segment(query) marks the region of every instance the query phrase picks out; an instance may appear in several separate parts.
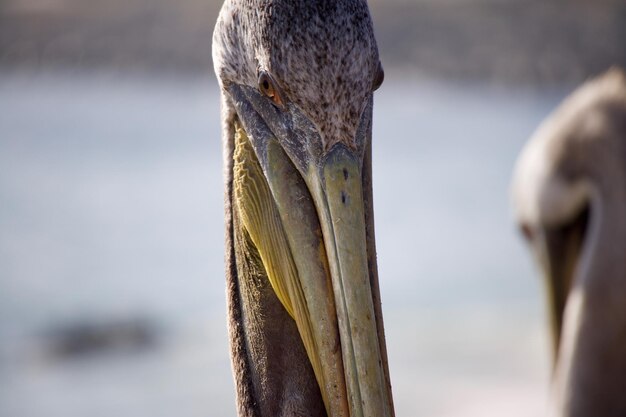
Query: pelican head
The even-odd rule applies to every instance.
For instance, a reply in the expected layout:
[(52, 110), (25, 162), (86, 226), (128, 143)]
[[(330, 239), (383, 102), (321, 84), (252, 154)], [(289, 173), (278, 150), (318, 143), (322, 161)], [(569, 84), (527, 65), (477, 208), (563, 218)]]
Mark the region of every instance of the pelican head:
[(371, 136), (373, 92), (384, 80), (366, 1), (258, 0), (227, 0), (222, 8), (213, 36), (213, 61), (222, 92), (223, 133), (226, 174), (227, 277), (231, 349), (240, 415), (283, 416), (393, 416), (393, 411), (379, 294), (375, 253), (371, 185)]
[(626, 416), (626, 118), (626, 73), (614, 68), (602, 76), (586, 83), (569, 97), (538, 129), (521, 154), (515, 170), (512, 189), (517, 220), (527, 239), (545, 277), (552, 328), (554, 357), (554, 395), (557, 414), (561, 416)]

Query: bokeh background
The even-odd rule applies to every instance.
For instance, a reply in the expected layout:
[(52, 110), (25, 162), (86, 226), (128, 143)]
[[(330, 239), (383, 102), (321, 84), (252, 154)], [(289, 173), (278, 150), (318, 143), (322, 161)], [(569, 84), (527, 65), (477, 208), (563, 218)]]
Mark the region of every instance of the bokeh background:
[[(235, 416), (234, 393), (227, 347), (223, 257), (222, 179), (218, 89), (211, 65), (211, 33), (221, 3), (214, 0), (0, 0), (0, 417), (166, 417)], [(398, 416), (543, 416), (549, 391), (550, 356), (540, 281), (512, 221), (507, 188), (516, 155), (539, 122), (579, 83), (613, 65), (626, 65), (626, 4), (622, 1), (504, 0), (370, 0), (370, 5), (386, 75), (385, 85), (376, 93), (374, 121), (374, 190), (379, 263), (392, 380)]]

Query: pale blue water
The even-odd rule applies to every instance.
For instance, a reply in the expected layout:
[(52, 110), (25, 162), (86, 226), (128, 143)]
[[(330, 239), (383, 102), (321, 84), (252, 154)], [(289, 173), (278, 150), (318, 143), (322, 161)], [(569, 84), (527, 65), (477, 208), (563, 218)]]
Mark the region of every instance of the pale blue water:
[[(227, 348), (223, 269), (221, 153), (217, 86), (210, 80), (197, 80), (54, 75), (36, 76), (0, 75), (0, 417), (52, 417), (235, 416), (234, 397)], [(513, 162), (525, 139), (567, 91), (530, 91), (417, 80), (400, 82), (391, 75), (376, 96), (374, 128), (375, 207), (379, 262), (391, 371), (398, 416), (540, 415), (544, 407), (548, 377), (548, 350), (542, 314), (541, 285), (511, 222), (507, 188)], [(47, 355), (44, 334), (49, 327), (76, 321), (109, 321), (138, 316), (156, 324), (156, 346), (140, 352), (113, 351), (73, 360), (58, 360)]]

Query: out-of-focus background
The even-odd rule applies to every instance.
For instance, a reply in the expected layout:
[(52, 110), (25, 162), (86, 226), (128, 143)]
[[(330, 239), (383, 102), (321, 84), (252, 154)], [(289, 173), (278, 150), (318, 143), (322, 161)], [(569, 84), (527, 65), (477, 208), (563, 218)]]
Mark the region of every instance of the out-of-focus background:
[[(214, 0), (0, 0), (0, 417), (166, 417), (235, 416), (234, 395), (227, 345), (223, 263), (222, 186), (218, 88), (211, 67), (211, 34), (220, 4)], [(533, 129), (575, 85), (613, 65), (626, 65), (626, 5), (623, 1), (491, 0), (371, 0), (370, 5), (386, 75), (385, 85), (376, 93), (374, 121), (374, 190), (379, 262), (392, 382), (398, 416), (543, 416), (548, 395), (550, 357), (540, 281), (511, 221), (507, 186), (516, 156)]]

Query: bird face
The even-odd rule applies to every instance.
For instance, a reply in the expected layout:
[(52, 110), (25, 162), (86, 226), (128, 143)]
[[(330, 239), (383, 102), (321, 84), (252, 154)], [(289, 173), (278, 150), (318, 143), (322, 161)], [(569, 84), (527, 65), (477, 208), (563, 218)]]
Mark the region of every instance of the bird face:
[(512, 186), (514, 204), (517, 220), (545, 277), (552, 326), (554, 353), (554, 404), (561, 416), (622, 415), (626, 409), (623, 393), (618, 387), (624, 387), (626, 371), (623, 348), (626, 338), (626, 313), (623, 302), (626, 274), (624, 251), (626, 244), (626, 151), (626, 73), (614, 68), (602, 76), (586, 83), (564, 101), (550, 117), (544, 121), (524, 149), (517, 163)]
[(518, 163), (513, 183), (513, 195), (519, 228), (528, 243), (544, 276), (553, 342), (553, 357), (556, 358), (560, 342), (565, 307), (576, 274), (579, 269), (583, 246), (587, 236), (589, 221), (592, 188), (587, 180), (566, 175), (559, 153), (561, 149), (553, 139), (552, 133), (540, 130), (525, 149)]
[(578, 189), (580, 185), (563, 192), (571, 193), (562, 197), (571, 202), (580, 198), (578, 204), (574, 206), (567, 206), (567, 211), (571, 211), (571, 215), (557, 220), (552, 218), (550, 223), (543, 223), (534, 221), (527, 218), (520, 218), (519, 226), (543, 274), (547, 297), (552, 338), (553, 356), (555, 362), (558, 354), (564, 322), (565, 308), (572, 291), (574, 282), (582, 267), (582, 257), (588, 237), (590, 217), (590, 204), (587, 199), (583, 199), (578, 195), (585, 192)]
[(372, 111), (372, 93), (382, 82), (383, 76), (366, 6), (355, 7), (344, 1), (322, 7), (313, 2), (303, 2), (298, 9), (287, 3), (259, 16), (242, 10), (230, 10), (217, 26), (214, 38), (214, 58), (234, 138), (233, 177), (233, 200), (248, 234), (259, 253), (271, 285), (282, 304), (295, 321), (319, 386), (329, 416), (392, 416), (393, 408), (389, 386), (377, 278), (373, 230), (370, 159)]
[[(565, 332), (571, 344), (582, 337), (578, 333), (582, 297), (600, 304), (598, 288), (611, 286), (606, 279), (592, 276), (589, 271), (593, 258), (597, 257), (598, 229), (600, 222), (607, 224), (608, 209), (615, 208), (624, 203), (623, 198), (611, 191), (621, 187), (624, 165), (622, 150), (626, 102), (623, 73), (615, 70), (583, 86), (570, 96), (539, 127), (522, 152), (516, 166), (512, 186), (512, 194), (517, 221), (545, 277), (552, 328), (554, 355), (556, 360)], [(569, 322), (569, 329), (564, 329), (565, 322)], [(568, 303), (573, 305), (566, 309)]]
[[(609, 72), (606, 76), (584, 85), (565, 101), (537, 130), (524, 149), (517, 163), (512, 184), (512, 192), (517, 221), (545, 277), (552, 328), (554, 355), (555, 360), (564, 335), (573, 343), (581, 337), (578, 332), (582, 296), (594, 303), (603, 303), (598, 296), (612, 285), (608, 279), (591, 275), (589, 269), (593, 260), (597, 257), (598, 229), (601, 223), (608, 224), (607, 217), (615, 217), (606, 210), (614, 210), (625, 202), (621, 194), (624, 166), (623, 153), (624, 109), (626, 105), (623, 76), (620, 72)], [(572, 306), (567, 309), (568, 299), (577, 300)], [(618, 229), (621, 224), (621, 214), (619, 221), (612, 220)], [(569, 330), (562, 327), (569, 321)]]

